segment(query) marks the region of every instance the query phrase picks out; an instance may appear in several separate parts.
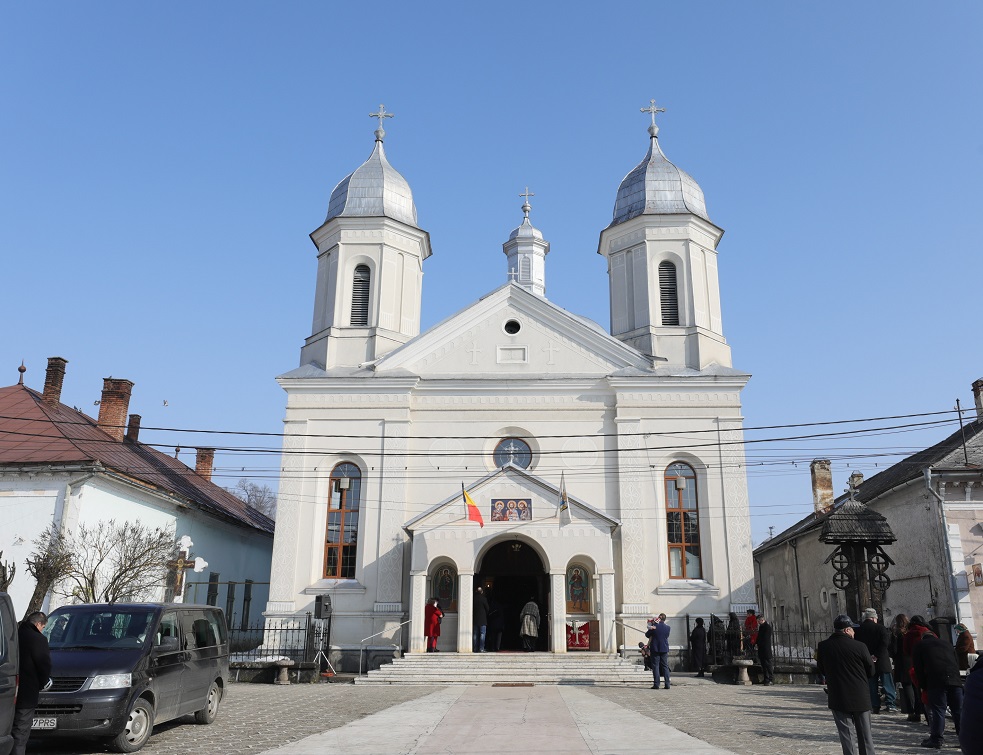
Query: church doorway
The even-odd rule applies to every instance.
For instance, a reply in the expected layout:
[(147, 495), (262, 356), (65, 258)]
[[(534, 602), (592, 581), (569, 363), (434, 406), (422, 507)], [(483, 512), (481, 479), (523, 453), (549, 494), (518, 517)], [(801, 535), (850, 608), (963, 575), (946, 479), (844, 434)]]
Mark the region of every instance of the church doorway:
[(549, 578), (539, 554), (529, 544), (516, 540), (496, 544), (485, 554), (475, 578), (475, 584), (486, 587), (493, 612), (489, 617), (488, 634), (486, 648), (491, 651), (519, 651), (523, 648), (520, 636), (520, 615), (523, 607), (531, 599), (535, 600), (540, 610), (540, 623), (536, 651), (549, 651), (549, 623), (550, 589)]

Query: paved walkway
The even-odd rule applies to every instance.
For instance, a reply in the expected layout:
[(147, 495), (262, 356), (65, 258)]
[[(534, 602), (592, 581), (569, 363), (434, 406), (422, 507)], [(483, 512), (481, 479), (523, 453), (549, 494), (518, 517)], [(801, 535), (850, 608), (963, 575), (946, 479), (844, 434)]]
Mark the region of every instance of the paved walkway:
[[(820, 686), (736, 687), (678, 674), (670, 691), (614, 686), (456, 687), (329, 684), (280, 686), (249, 684), (230, 684), (216, 722), (208, 726), (196, 725), (191, 717), (159, 725), (143, 751), (147, 755), (213, 755), (316, 752), (331, 755), (354, 753), (506, 753), (520, 755), (546, 745), (539, 752), (574, 753), (730, 752), (742, 755), (842, 755), (834, 724)], [(872, 718), (876, 755), (912, 755), (928, 732), (924, 725), (907, 724), (903, 715), (882, 715)], [(108, 752), (102, 744), (75, 739), (63, 739), (30, 745), (29, 752), (72, 755)], [(959, 753), (951, 722), (947, 721), (945, 753)]]
[(517, 687), (478, 686), (448, 688), (347, 725), (267, 752), (263, 755), (321, 755), (329, 752), (350, 755), (414, 755), (418, 753), (445, 753), (449, 755), (520, 752), (535, 755), (541, 753), (563, 753), (577, 755), (637, 753), (657, 747), (680, 755), (726, 755), (732, 751), (715, 747), (661, 723), (636, 714), (615, 703), (605, 701), (580, 688), (557, 686)]

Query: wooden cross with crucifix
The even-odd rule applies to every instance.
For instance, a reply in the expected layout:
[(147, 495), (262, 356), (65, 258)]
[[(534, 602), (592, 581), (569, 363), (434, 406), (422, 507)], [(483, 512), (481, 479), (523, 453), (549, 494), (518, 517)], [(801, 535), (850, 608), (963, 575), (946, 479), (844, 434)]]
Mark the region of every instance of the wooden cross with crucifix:
[(190, 549), (193, 545), (191, 538), (185, 535), (178, 542), (178, 553), (177, 558), (167, 561), (166, 566), (175, 573), (175, 594), (172, 602), (179, 603), (183, 602), (185, 570), (192, 569), (196, 572), (202, 572), (209, 564), (201, 557), (190, 558)]

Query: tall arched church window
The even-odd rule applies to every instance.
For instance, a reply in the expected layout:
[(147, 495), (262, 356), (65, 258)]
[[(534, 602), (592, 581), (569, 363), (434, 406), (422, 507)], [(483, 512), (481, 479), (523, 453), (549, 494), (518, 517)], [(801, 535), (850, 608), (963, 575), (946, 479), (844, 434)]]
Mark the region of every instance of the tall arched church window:
[(370, 270), (367, 265), (361, 264), (355, 267), (353, 281), (352, 297), (351, 326), (368, 326), (370, 282)]
[(354, 578), (355, 574), (361, 483), (361, 472), (357, 466), (348, 462), (337, 465), (332, 471), (329, 484), (330, 494), (328, 506), (325, 542), (324, 578)]
[(677, 284), (676, 267), (672, 262), (664, 261), (659, 264), (660, 301), (661, 305), (661, 315), (662, 325), (679, 325), (678, 289)]
[(669, 574), (670, 578), (701, 579), (702, 575), (698, 504), (695, 472), (690, 466), (677, 462), (668, 467), (665, 474), (669, 563)]

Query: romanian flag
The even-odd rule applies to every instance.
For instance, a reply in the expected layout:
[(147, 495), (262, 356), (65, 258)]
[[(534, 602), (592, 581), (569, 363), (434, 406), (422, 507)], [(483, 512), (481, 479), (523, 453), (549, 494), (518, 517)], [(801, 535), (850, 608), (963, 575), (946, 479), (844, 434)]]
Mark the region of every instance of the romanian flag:
[(483, 529), (483, 518), (478, 507), (464, 488), (463, 482), (462, 484), (462, 492), (467, 514), (467, 519), (478, 523)]
[(560, 502), (559, 511), (562, 512), (568, 510), (569, 505), (563, 473), (561, 471), (561, 481), (559, 494)]

